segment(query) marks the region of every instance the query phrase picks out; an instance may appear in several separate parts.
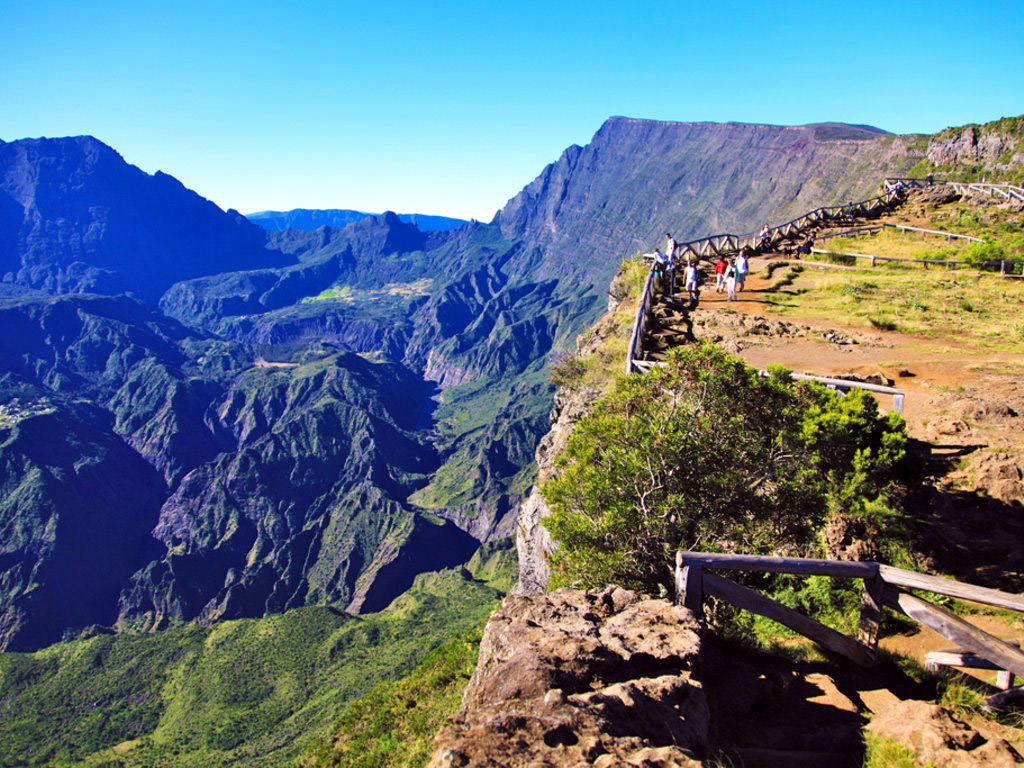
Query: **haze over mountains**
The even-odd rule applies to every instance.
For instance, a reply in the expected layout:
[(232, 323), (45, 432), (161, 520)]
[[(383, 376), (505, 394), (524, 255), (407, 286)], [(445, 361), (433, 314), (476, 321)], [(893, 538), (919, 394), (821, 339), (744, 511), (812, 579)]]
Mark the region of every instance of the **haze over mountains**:
[[(323, 226), (342, 227), (365, 218), (380, 215), (346, 209), (299, 209), (284, 211), (262, 211), (245, 215), (248, 219), (266, 229), (276, 231), (287, 229), (313, 230)], [(465, 224), (466, 220), (440, 216), (412, 213), (414, 214), (397, 214), (400, 221), (416, 225), (422, 231), (445, 231), (457, 228)]]
[(480, 542), (511, 535), (518, 501), (531, 485), (536, 442), (546, 432), (551, 390), (544, 369), (603, 308), (608, 283), (621, 258), (648, 248), (669, 230), (680, 240), (719, 231), (745, 231), (819, 205), (866, 196), (884, 174), (903, 172), (917, 161), (903, 139), (858, 126), (823, 125), (798, 127), (672, 123), (612, 118), (586, 147), (571, 146), (486, 224), (470, 222), (449, 231), (424, 231), (392, 214), (363, 218), (346, 226), (268, 232), (234, 211), (223, 212), (166, 174), (146, 175), (94, 137), (0, 142), (0, 423), (0, 648), (30, 650), (97, 625), (153, 629), (184, 620), (257, 616), (311, 603), (333, 602), (353, 611), (379, 610), (408, 588), (415, 574), (466, 561)]

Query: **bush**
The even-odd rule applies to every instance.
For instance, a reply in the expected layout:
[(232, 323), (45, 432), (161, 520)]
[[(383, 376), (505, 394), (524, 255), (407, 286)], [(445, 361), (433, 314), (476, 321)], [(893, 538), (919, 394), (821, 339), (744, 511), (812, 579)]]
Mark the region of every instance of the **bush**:
[(815, 383), (792, 383), (784, 369), (774, 369), (767, 378), (716, 346), (705, 343), (674, 349), (665, 365), (646, 374), (621, 377), (612, 393), (595, 404), (592, 414), (578, 423), (559, 461), (559, 472), (541, 487), (553, 513), (544, 523), (561, 546), (554, 558), (558, 582), (597, 585), (613, 582), (650, 592), (674, 592), (674, 552), (678, 549), (741, 549), (752, 553), (813, 547), (814, 536), (829, 511), (858, 514), (867, 500), (883, 491), (894, 475), (906, 441), (902, 419), (894, 414), (880, 420), (874, 399), (858, 389), (843, 398)]
[(964, 259), (974, 266), (979, 268), (984, 267), (992, 262), (998, 262), (1008, 258), (1006, 253), (1002, 246), (992, 242), (985, 242), (981, 243), (972, 243), (966, 250), (964, 254)]

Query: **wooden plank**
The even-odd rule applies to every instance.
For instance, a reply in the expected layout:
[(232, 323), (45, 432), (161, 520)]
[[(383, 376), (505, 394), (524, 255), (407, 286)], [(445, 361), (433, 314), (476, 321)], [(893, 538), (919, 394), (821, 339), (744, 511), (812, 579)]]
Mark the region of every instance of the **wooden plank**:
[(955, 615), (939, 607), (903, 591), (897, 591), (895, 596), (886, 595), (884, 599), (888, 605), (895, 608), (954, 642), (960, 647), (1024, 678), (1024, 652), (1012, 645), (978, 628)]
[(900, 587), (925, 590), (953, 597), (996, 606), (1012, 610), (1024, 612), (1024, 596), (1009, 593), (956, 581), (942, 577), (906, 570), (887, 565), (879, 565), (879, 574), (887, 583)]
[(989, 697), (986, 700), (986, 704), (982, 709), (989, 710), (1021, 702), (1024, 702), (1024, 687), (1017, 687)]
[(883, 593), (886, 588), (884, 581), (878, 575), (865, 579), (861, 602), (860, 624), (858, 638), (860, 642), (873, 650), (877, 650), (883, 615)]
[(820, 559), (694, 552), (684, 551), (682, 555), (682, 562), (687, 565), (692, 564), (699, 564), (706, 568), (763, 572), (778, 572), (802, 575), (822, 575), (835, 577), (872, 578), (878, 574), (878, 564), (870, 562), (824, 560)]
[(703, 585), (705, 592), (745, 610), (764, 616), (788, 627), (827, 648), (850, 659), (861, 666), (869, 666), (875, 663), (874, 653), (859, 642), (758, 593), (729, 580), (706, 571), (703, 575)]
[(950, 666), (991, 670), (1002, 670), (999, 666), (971, 652), (958, 648), (930, 651), (925, 656), (925, 669), (934, 670), (941, 666)]

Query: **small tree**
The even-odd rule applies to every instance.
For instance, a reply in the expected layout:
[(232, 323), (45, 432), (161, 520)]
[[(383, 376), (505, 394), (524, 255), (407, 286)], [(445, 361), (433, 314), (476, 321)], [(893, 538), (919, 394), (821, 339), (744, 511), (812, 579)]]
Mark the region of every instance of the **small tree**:
[[(706, 342), (675, 349), (663, 368), (621, 378), (611, 394), (595, 405), (591, 416), (580, 421), (558, 461), (560, 470), (541, 487), (553, 514), (544, 523), (560, 545), (554, 563), (562, 581), (594, 585), (615, 582), (653, 592), (674, 590), (674, 552), (681, 548), (737, 548), (762, 552), (799, 546), (811, 540), (830, 507), (850, 506), (843, 493), (857, 498), (884, 485), (901, 453), (902, 420), (879, 420), (872, 399), (856, 392), (842, 399), (817, 384), (793, 384), (783, 368), (765, 377), (720, 348)], [(842, 501), (826, 503), (841, 488)], [(864, 475), (854, 483), (847, 482), (859, 472)]]

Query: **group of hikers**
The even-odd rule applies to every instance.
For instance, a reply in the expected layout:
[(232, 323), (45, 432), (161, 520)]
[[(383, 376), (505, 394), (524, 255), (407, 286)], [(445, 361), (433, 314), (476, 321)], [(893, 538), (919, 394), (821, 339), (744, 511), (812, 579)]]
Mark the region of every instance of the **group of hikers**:
[[(752, 254), (750, 249), (745, 246), (736, 256), (727, 260), (725, 256), (720, 254), (714, 266), (716, 280), (715, 293), (727, 292), (727, 301), (738, 301), (738, 293), (744, 289), (749, 267), (749, 259)], [(660, 248), (655, 249), (654, 256), (655, 276), (667, 281), (666, 291), (673, 295), (676, 291), (676, 277), (679, 264), (676, 257), (677, 245), (671, 234), (667, 233), (664, 251)], [(683, 272), (683, 284), (691, 302), (695, 306), (699, 298), (699, 288), (701, 277), (697, 267), (697, 260), (688, 257)]]

